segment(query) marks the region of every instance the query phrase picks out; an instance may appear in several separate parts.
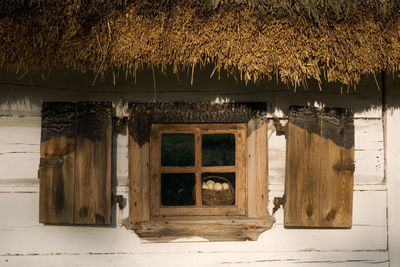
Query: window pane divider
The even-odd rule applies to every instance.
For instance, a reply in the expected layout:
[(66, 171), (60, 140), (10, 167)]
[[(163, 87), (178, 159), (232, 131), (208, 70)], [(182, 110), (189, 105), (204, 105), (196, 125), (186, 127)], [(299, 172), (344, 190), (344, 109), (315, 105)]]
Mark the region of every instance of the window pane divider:
[[(156, 125), (152, 124), (151, 147), (151, 158), (155, 159), (150, 162), (151, 183), (150, 183), (152, 194), (151, 217), (154, 218), (160, 216), (202, 216), (209, 215), (213, 216), (220, 215), (224, 216), (241, 215), (246, 215), (246, 181), (245, 166), (241, 160), (246, 160), (245, 150), (246, 152), (246, 129), (245, 124), (229, 124), (213, 125), (203, 124), (181, 125)], [(196, 204), (192, 206), (163, 206), (161, 203), (161, 173), (195, 173), (195, 187), (194, 194)], [(194, 166), (161, 166), (161, 135), (165, 133), (182, 133), (195, 135), (195, 161)], [(235, 201), (234, 205), (207, 206), (202, 204), (202, 173), (235, 173)], [(230, 133), (235, 135), (235, 165), (231, 166), (202, 166), (202, 135), (207, 134), (225, 134)]]
[(165, 167), (167, 166), (164, 166), (160, 167), (160, 173), (195, 173), (197, 168), (194, 166), (179, 167), (171, 166)]
[(237, 169), (236, 166), (209, 166), (205, 167), (187, 166), (183, 167), (169, 166), (163, 166), (161, 167), (160, 168), (160, 173), (195, 173), (200, 172), (198, 173), (211, 172), (219, 173), (230, 172), (236, 172)]

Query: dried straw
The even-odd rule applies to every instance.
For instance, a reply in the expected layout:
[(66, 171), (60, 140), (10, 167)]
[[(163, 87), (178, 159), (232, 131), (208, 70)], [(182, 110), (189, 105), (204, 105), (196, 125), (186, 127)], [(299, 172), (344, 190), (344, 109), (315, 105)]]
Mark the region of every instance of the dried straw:
[[(3, 69), (14, 71), (21, 75), (29, 71), (46, 71), (63, 68), (82, 71), (92, 70), (98, 76), (108, 70), (120, 70), (135, 77), (138, 68), (148, 65), (158, 67), (163, 71), (168, 66), (173, 66), (174, 73), (180, 68), (194, 71), (195, 65), (214, 64), (213, 75), (215, 71), (239, 72), (241, 79), (256, 81), (263, 78), (279, 77), (282, 81), (297, 86), (307, 79), (313, 78), (320, 82), (325, 76), (328, 81), (339, 81), (346, 85), (356, 85), (362, 75), (375, 73), (379, 71), (394, 72), (399, 71), (400, 59), (400, 29), (399, 8), (396, 1), (366, 0), (327, 0), (315, 1), (307, 0), (297, 1), (281, 0), (215, 1), (212, 5), (207, 1), (181, 1), (165, 0), (158, 4), (150, 4), (145, 1), (82, 1), (76, 0), (47, 2), (38, 0), (24, 2), (22, 6), (0, 6), (0, 47)], [(26, 8), (28, 2), (31, 6)]]

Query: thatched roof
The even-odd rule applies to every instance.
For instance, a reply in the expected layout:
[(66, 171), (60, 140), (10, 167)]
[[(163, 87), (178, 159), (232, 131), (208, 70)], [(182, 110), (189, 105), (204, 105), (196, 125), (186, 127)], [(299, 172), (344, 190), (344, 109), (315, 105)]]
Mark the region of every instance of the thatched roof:
[(85, 71), (93, 70), (96, 75), (109, 71), (122, 71), (128, 75), (135, 75), (137, 69), (147, 65), (156, 66), (161, 69), (172, 66), (175, 71), (181, 68), (192, 68), (198, 64), (215, 64), (214, 73), (223, 70), (237, 73), (242, 80), (278, 77), (283, 81), (297, 85), (306, 79), (313, 78), (320, 80), (339, 81), (347, 85), (356, 84), (362, 75), (375, 73), (379, 71), (397, 72), (400, 65), (400, 2), (395, 0), (203, 0), (118, 1), (104, 0), (81, 1), (77, 0), (53, 1), (33, 0), (17, 0), (0, 3), (0, 60), (3, 71), (14, 71), (22, 75), (29, 71), (44, 71), (63, 68)]

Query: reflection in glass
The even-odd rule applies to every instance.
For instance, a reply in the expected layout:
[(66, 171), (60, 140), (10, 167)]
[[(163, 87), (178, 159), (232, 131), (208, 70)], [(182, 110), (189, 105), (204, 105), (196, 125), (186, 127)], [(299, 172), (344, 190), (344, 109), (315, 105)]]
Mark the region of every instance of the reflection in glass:
[(195, 201), (194, 197), (193, 190), (195, 186), (195, 173), (161, 173), (161, 204), (164, 206), (186, 206), (195, 205)]
[(194, 166), (195, 162), (195, 139), (194, 134), (161, 134), (161, 162), (162, 166)]
[(235, 134), (202, 134), (202, 166), (235, 166)]

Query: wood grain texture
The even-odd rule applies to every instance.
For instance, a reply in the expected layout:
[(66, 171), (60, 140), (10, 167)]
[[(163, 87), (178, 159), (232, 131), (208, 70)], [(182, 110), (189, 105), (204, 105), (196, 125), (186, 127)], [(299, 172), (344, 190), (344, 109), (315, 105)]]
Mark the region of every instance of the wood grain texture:
[[(355, 146), (354, 159), (355, 163), (354, 182), (355, 185), (365, 185), (380, 184), (384, 183), (384, 141), (383, 134), (382, 119), (354, 119), (355, 141)], [(269, 168), (269, 185), (273, 184), (276, 185), (284, 183), (285, 175), (286, 147), (286, 140), (284, 135), (278, 136), (277, 137), (275, 128), (272, 123), (269, 123), (268, 140)], [(284, 119), (281, 119), (282, 124), (286, 124), (288, 120)]]
[(135, 231), (140, 238), (157, 242), (166, 242), (185, 237), (198, 237), (205, 238), (211, 241), (235, 241), (256, 240), (260, 234), (271, 227), (273, 223), (272, 218), (268, 219), (250, 219), (246, 217), (233, 217), (213, 217), (191, 218), (179, 218), (155, 219), (134, 224), (127, 225), (127, 228)]
[[(352, 165), (354, 161), (354, 147), (348, 149), (338, 146), (328, 139), (323, 139), (323, 144), (321, 162), (323, 164), (321, 169), (320, 192), (321, 196), (320, 213), (320, 225), (324, 227), (352, 227), (353, 188), (353, 171), (352, 167), (346, 169), (346, 166)], [(337, 168), (338, 164), (344, 166), (344, 169)]]
[(150, 141), (150, 169), (149, 171), (150, 175), (149, 179), (150, 187), (150, 209), (151, 217), (156, 217), (160, 215), (160, 210), (161, 188), (159, 175), (159, 168), (161, 160), (161, 155), (160, 150), (161, 145), (160, 136), (158, 130), (159, 125), (152, 125), (152, 129)]
[(150, 149), (149, 142), (145, 143), (143, 146), (139, 146), (135, 140), (132, 135), (129, 135), (129, 166), (130, 188), (129, 201), (130, 205), (130, 209), (129, 213), (131, 222), (136, 222), (150, 219), (150, 190), (149, 171)]
[(100, 103), (82, 102), (77, 104), (77, 127), (76, 148), (75, 190), (75, 197), (74, 220), (74, 224), (111, 224), (111, 166), (112, 144), (111, 104), (106, 102)]
[[(64, 137), (58, 137), (45, 141), (41, 143), (41, 154), (42, 162), (39, 167), (40, 189), (40, 203), (39, 222), (44, 223), (61, 223), (72, 224), (74, 220), (73, 212), (74, 210), (74, 183), (75, 161), (75, 139)], [(57, 161), (47, 163), (43, 160), (47, 160), (50, 159)]]
[(247, 163), (247, 134), (248, 130), (242, 124), (236, 134), (236, 171), (237, 175), (236, 189), (236, 195), (237, 199), (236, 203), (239, 209), (238, 215), (248, 215), (248, 203), (247, 198), (248, 194)]
[(253, 131), (247, 139), (247, 160), (248, 198), (248, 216), (251, 218), (265, 218), (269, 216), (267, 208), (268, 200), (268, 151), (267, 128), (267, 123), (264, 123), (257, 129)]
[(41, 157), (39, 169), (40, 187), (40, 202), (39, 221), (42, 223), (73, 223), (74, 197), (74, 182), (75, 160), (75, 105), (68, 103), (46, 103), (43, 105), (42, 128), (40, 154)]
[[(303, 113), (304, 119), (300, 120), (301, 112), (296, 108), (296, 119), (292, 121), (289, 115), (289, 125), (287, 135), (287, 150), (285, 192), (286, 199), (284, 223), (286, 227), (327, 227), (348, 228), (352, 226), (352, 203), (354, 163), (354, 127), (351, 123), (353, 118), (344, 111), (336, 112), (332, 117), (327, 109), (323, 115), (314, 109), (310, 109)], [(332, 123), (338, 113), (342, 114), (339, 119)], [(334, 129), (328, 129), (334, 125)]]

